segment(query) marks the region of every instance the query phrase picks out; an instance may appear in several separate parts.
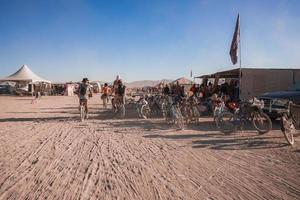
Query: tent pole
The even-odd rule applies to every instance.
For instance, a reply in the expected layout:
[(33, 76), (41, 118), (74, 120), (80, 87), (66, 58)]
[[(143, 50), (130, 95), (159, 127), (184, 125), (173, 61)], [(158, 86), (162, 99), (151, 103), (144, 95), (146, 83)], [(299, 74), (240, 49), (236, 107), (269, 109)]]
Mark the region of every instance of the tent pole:
[(34, 86), (32, 82), (31, 87), (32, 96), (34, 96), (34, 92), (33, 89), (34, 91)]

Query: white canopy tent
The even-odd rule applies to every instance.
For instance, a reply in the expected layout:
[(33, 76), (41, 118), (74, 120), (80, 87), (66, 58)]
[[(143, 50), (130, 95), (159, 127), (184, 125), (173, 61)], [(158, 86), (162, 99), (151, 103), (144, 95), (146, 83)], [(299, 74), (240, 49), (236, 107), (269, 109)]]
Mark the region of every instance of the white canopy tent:
[(35, 83), (42, 82), (46, 83), (50, 83), (52, 82), (45, 79), (44, 79), (37, 75), (33, 72), (31, 70), (27, 65), (23, 65), (20, 69), (13, 74), (5, 78), (0, 79), (0, 81), (13, 81), (17, 82), (19, 81), (33, 83), (33, 84)]
[(20, 69), (13, 74), (5, 78), (0, 79), (0, 83), (3, 82), (7, 81), (16, 82), (16, 93), (21, 95), (26, 94), (31, 94), (33, 95), (35, 91), (39, 92), (48, 93), (48, 92), (51, 87), (51, 82), (37, 75), (33, 72), (31, 70), (27, 65), (23, 65)]

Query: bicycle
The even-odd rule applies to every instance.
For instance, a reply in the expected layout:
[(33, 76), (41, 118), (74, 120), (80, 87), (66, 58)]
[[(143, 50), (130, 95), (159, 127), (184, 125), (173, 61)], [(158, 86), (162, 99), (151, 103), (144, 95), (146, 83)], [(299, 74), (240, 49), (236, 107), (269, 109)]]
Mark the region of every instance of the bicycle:
[(186, 98), (187, 97), (182, 98), (181, 102), (180, 103), (180, 109), (181, 113), (185, 119), (186, 123), (192, 122), (199, 123), (200, 111), (198, 107), (199, 106), (198, 103), (197, 99), (194, 97), (193, 96)]
[(283, 112), (280, 120), (281, 124), (281, 129), (288, 144), (293, 145), (295, 142), (294, 136), (297, 130), (296, 128), (299, 127), (299, 121), (300, 109), (300, 105), (293, 104), (291, 101), (288, 101), (287, 106), (287, 110)]
[(104, 94), (100, 96), (102, 97), (101, 98), (103, 102), (103, 108), (106, 109), (107, 109), (107, 105), (109, 101), (109, 95), (105, 94)]
[(271, 120), (268, 115), (264, 114), (262, 110), (263, 106), (263, 102), (258, 101), (257, 99), (253, 99), (253, 101), (242, 101), (239, 108), (236, 108), (234, 112), (224, 111), (218, 116), (218, 126), (219, 130), (225, 134), (229, 134), (235, 131), (236, 131), (239, 127), (242, 131), (246, 123), (252, 124), (253, 127), (257, 130), (259, 134), (264, 134), (268, 132), (272, 129), (272, 124)]
[(218, 122), (218, 120), (217, 120), (220, 115), (220, 114), (224, 112), (226, 108), (224, 99), (222, 98), (224, 97), (217, 97), (212, 101), (213, 103), (213, 117), (216, 127), (219, 127)]
[(163, 115), (167, 123), (171, 123), (170, 122), (177, 125), (180, 130), (183, 130), (184, 128), (184, 119), (179, 107), (178, 103), (174, 102), (172, 98), (173, 97), (167, 97), (169, 98), (165, 98), (165, 100), (162, 105)]
[(136, 107), (139, 117), (142, 118), (146, 119), (149, 118), (151, 110), (150, 109), (148, 101), (143, 97), (141, 97), (137, 102)]
[(194, 96), (190, 96), (188, 100), (189, 100), (188, 108), (189, 108), (190, 117), (194, 122), (198, 124), (199, 123), (199, 119), (200, 117), (206, 109), (206, 107), (204, 107), (201, 103), (201, 101)]
[(114, 112), (116, 117), (123, 119), (125, 118), (125, 106), (123, 102), (122, 97), (118, 97), (117, 99), (116, 97), (111, 101), (113, 102), (113, 106)]
[(80, 119), (82, 123), (84, 120), (85, 119), (87, 119), (86, 105), (86, 101), (82, 100), (80, 100)]
[(224, 112), (226, 111), (229, 112), (234, 113), (238, 108), (238, 104), (235, 102), (226, 102), (222, 101), (217, 105), (215, 107), (213, 113), (214, 120), (216, 127), (219, 127), (218, 121), (218, 117)]
[(147, 110), (148, 111), (150, 116), (160, 116), (161, 114), (161, 107), (160, 103), (161, 97), (158, 95), (153, 95), (155, 96), (151, 96), (147, 98), (146, 99), (147, 103), (148, 101), (148, 106), (146, 106)]

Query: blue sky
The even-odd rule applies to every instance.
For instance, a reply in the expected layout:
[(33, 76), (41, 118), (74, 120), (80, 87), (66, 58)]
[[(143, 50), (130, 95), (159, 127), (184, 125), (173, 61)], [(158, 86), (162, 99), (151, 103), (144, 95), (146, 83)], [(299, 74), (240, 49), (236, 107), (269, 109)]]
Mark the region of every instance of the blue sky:
[(300, 68), (300, 0), (251, 0), (247, 1), (233, 0), (134, 0), (105, 0), (101, 1), (83, 0), (0, 0), (0, 77), (9, 75), (17, 70), (22, 64), (26, 64), (39, 75), (53, 81), (80, 80), (83, 76), (91, 79), (110, 81), (119, 73), (125, 81), (142, 80), (156, 80), (164, 78), (174, 79), (183, 76), (188, 77), (192, 68), (194, 75), (199, 75), (232, 68), (229, 55), (229, 49), (238, 11), (241, 17), (242, 67), (267, 67)]

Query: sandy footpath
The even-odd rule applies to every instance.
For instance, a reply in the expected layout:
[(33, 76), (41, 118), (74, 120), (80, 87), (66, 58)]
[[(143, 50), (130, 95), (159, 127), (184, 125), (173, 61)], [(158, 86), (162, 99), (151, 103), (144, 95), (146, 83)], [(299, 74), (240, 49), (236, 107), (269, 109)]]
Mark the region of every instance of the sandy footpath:
[(0, 199), (150, 199), (300, 199), (300, 137), (296, 137), (296, 143), (294, 147), (287, 146), (283, 134), (279, 131), (277, 123), (272, 132), (259, 136), (253, 129), (225, 136), (215, 129), (210, 118), (203, 118), (198, 126), (194, 125), (188, 126), (184, 131), (179, 131), (165, 124), (162, 119), (141, 120), (133, 111), (129, 111), (128, 116), (125, 120), (114, 120), (111, 112), (102, 109), (99, 96), (93, 97), (90, 102), (91, 112), (90, 119), (84, 122), (79, 122), (78, 99), (74, 97), (44, 97), (35, 104), (31, 104), (31, 97), (14, 97), (0, 96)]

